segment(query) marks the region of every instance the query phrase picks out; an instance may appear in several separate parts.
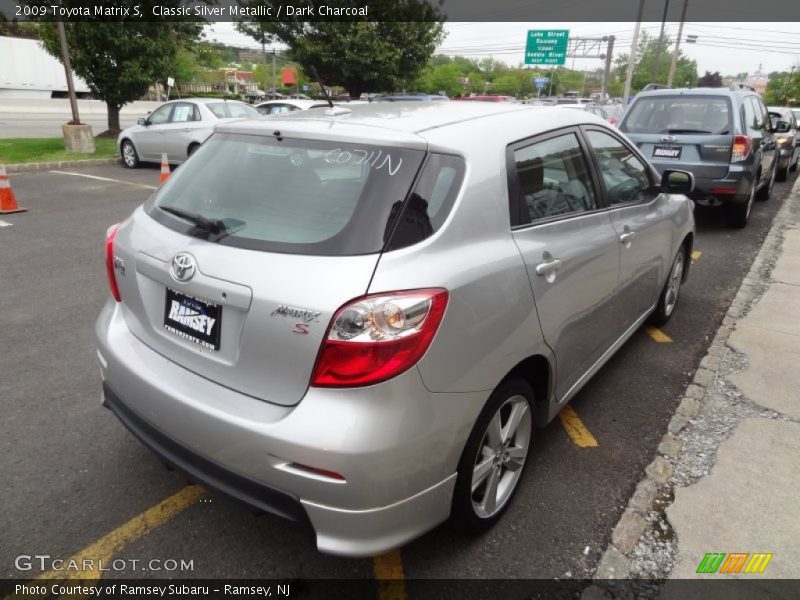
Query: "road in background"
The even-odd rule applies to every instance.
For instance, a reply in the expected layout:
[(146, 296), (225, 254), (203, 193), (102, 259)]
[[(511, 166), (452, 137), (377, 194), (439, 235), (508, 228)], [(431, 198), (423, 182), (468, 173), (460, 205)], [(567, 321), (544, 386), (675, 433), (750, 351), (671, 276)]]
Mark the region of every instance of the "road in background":
[[(157, 167), (130, 171), (116, 165), (61, 173), (52, 172), (13, 174), (11, 181), (19, 203), (30, 211), (2, 217), (12, 226), (0, 228), (0, 335), (2, 339), (0, 358), (0, 448), (4, 477), (0, 498), (6, 518), (0, 532), (0, 577), (34, 576), (14, 570), (14, 556), (37, 553), (66, 558), (110, 534), (184, 488), (182, 476), (165, 470), (157, 458), (130, 435), (110, 412), (100, 407), (100, 381), (94, 342), (94, 322), (108, 295), (103, 259), (103, 237), (109, 225), (127, 217), (149, 195), (159, 176)], [(579, 577), (588, 575), (596, 565), (627, 500), (650, 460), (684, 390), (793, 182), (789, 182), (776, 185), (772, 200), (755, 206), (751, 223), (744, 231), (726, 228), (719, 210), (699, 212), (695, 250), (700, 253), (671, 322), (662, 329), (661, 343), (641, 329), (600, 371), (570, 405), (598, 444), (580, 447), (557, 420), (536, 433), (530, 464), (514, 501), (501, 523), (482, 536), (470, 538), (443, 526), (401, 549), (405, 577)], [(220, 497), (210, 496), (179, 511), (157, 528), (131, 540), (113, 557), (131, 559), (168, 558), (194, 560), (194, 571), (178, 573), (123, 571), (119, 576), (258, 577), (373, 577), (372, 561), (321, 556), (302, 532), (272, 516), (256, 517), (240, 505)]]
[[(61, 114), (29, 114), (21, 115), (0, 113), (0, 139), (19, 138), (50, 138), (63, 136), (61, 126), (70, 120), (72, 116)], [(81, 122), (92, 126), (94, 135), (97, 135), (107, 130), (107, 117), (103, 116), (82, 117)], [(122, 129), (136, 124), (136, 117), (121, 117), (120, 124)]]
[[(68, 100), (64, 99), (21, 99), (0, 97), (0, 139), (17, 138), (45, 138), (62, 136), (61, 125), (71, 120), (72, 116)], [(78, 108), (81, 121), (92, 126), (95, 135), (107, 130), (107, 111), (105, 103), (97, 100), (78, 100)], [(161, 103), (146, 101), (137, 101), (122, 107), (120, 118), (120, 124), (123, 129), (136, 123), (138, 118), (145, 116)]]

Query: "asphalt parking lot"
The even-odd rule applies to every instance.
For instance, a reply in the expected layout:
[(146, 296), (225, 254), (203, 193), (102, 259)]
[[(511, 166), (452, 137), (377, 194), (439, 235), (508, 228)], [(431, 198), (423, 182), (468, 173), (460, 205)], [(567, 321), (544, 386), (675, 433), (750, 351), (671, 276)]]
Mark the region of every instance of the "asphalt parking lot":
[[(343, 559), (319, 554), (305, 535), (277, 518), (254, 515), (234, 502), (189, 488), (179, 474), (167, 471), (100, 403), (100, 380), (94, 344), (94, 321), (108, 294), (103, 258), (103, 237), (108, 226), (125, 218), (158, 185), (158, 166), (131, 171), (115, 166), (10, 175), (17, 200), (29, 212), (0, 217), (0, 409), (0, 448), (4, 478), (0, 494), (4, 515), (0, 533), (0, 574), (7, 579), (40, 575), (38, 566), (23, 572), (14, 568), (17, 555), (47, 554), (54, 558), (89, 557), (140, 560), (138, 564), (103, 577), (171, 577), (370, 578), (383, 573), (403, 573), (408, 578), (542, 578), (587, 576), (594, 569), (624, 506), (650, 459), (681, 396), (795, 178), (776, 184), (771, 200), (757, 204), (746, 230), (728, 229), (718, 211), (699, 211), (694, 265), (672, 321), (661, 330), (640, 330), (576, 397), (567, 413), (536, 434), (531, 462), (512, 506), (498, 526), (477, 539), (456, 534), (446, 524), (388, 556), (375, 559)], [(192, 571), (156, 571), (141, 564), (152, 559), (193, 560)]]

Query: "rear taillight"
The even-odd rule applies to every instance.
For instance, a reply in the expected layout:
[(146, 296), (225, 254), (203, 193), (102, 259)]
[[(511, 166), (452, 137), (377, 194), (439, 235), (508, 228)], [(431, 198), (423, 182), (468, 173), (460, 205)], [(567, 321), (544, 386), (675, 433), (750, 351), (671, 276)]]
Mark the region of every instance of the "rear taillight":
[(741, 135), (734, 136), (730, 163), (740, 162), (748, 158), (752, 147), (751, 139), (747, 136)]
[(353, 387), (371, 385), (387, 380), (411, 368), (426, 352), (441, 322), (448, 300), (448, 291), (441, 289), (425, 289), (373, 294), (349, 302), (339, 309), (334, 316), (319, 353), (311, 381), (313, 387)]
[(114, 242), (120, 224), (115, 224), (108, 229), (105, 245), (105, 256), (108, 281), (111, 294), (115, 301), (120, 302), (120, 296), (118, 286), (117, 287), (114, 259)]

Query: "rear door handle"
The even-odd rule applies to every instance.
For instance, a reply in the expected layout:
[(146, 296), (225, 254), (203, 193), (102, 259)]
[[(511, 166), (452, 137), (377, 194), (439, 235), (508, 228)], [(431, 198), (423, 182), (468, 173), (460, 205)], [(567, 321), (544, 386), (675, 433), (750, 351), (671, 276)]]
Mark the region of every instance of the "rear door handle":
[(535, 269), (536, 274), (540, 276), (544, 276), (556, 271), (560, 268), (562, 263), (559, 259), (553, 259), (553, 260), (546, 262), (541, 263), (536, 266)]
[(629, 231), (624, 233), (619, 236), (619, 242), (625, 244), (631, 242), (635, 237), (635, 232)]

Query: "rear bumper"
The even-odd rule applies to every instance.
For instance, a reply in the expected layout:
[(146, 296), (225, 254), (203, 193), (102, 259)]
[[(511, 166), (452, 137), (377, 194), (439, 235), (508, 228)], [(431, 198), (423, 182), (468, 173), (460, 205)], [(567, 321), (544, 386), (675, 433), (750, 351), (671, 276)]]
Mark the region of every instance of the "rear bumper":
[(695, 178), (695, 190), (690, 194), (690, 198), (700, 204), (725, 203), (745, 203), (748, 199), (755, 172), (749, 161), (741, 163), (734, 163), (727, 166), (727, 171), (722, 177), (716, 178), (699, 176), (696, 172), (698, 169), (689, 164), (683, 164), (679, 162), (651, 162), (660, 174), (666, 169), (677, 169), (692, 172)]
[[(141, 441), (168, 462), (191, 477), (258, 510), (288, 518), (313, 531), (320, 551), (349, 556), (367, 556), (387, 551), (420, 535), (448, 518), (459, 456), (488, 393), (432, 394), (425, 389), (416, 368), (374, 387), (349, 390), (309, 389), (303, 401), (294, 407), (278, 406), (239, 393), (194, 374), (150, 349), (129, 332), (118, 303), (108, 302), (96, 324), (98, 351), (104, 385), (105, 403)], [(299, 463), (343, 474), (345, 482), (294, 468)]]
[(779, 161), (782, 168), (791, 163), (790, 162), (791, 158), (795, 152), (795, 148), (791, 146), (779, 146)]
[(747, 171), (732, 167), (726, 176), (721, 179), (715, 179), (695, 178), (695, 189), (689, 197), (700, 203), (718, 201), (718, 202), (740, 204), (745, 203), (748, 199), (753, 180), (752, 174)]

